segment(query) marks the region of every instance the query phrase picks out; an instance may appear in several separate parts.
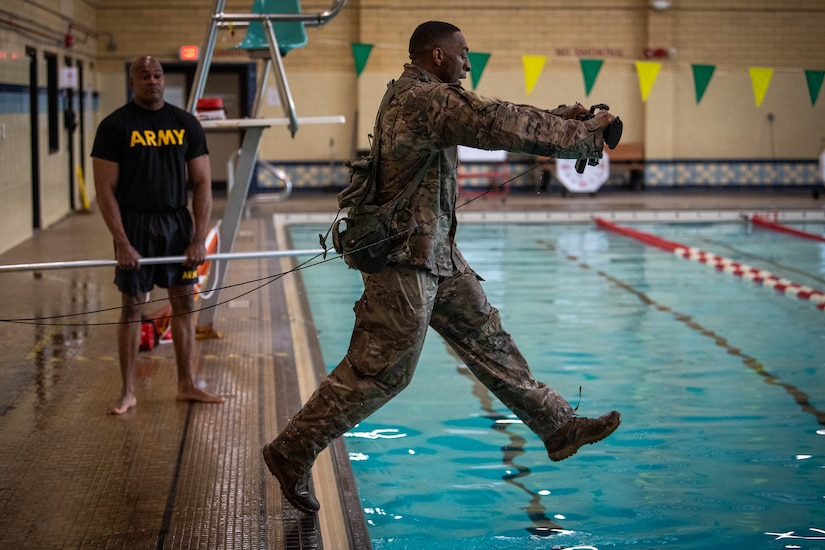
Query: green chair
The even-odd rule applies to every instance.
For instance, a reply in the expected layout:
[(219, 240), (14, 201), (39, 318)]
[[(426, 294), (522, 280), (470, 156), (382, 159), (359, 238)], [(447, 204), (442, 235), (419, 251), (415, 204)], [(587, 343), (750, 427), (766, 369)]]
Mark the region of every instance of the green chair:
[[(280, 54), (284, 57), (290, 50), (305, 46), (308, 41), (304, 23), (300, 21), (293, 22), (276, 22), (272, 23)], [(301, 14), (300, 0), (254, 0), (251, 13), (258, 14)], [(245, 37), (235, 48), (250, 50), (268, 50), (267, 30), (262, 22), (250, 22)]]

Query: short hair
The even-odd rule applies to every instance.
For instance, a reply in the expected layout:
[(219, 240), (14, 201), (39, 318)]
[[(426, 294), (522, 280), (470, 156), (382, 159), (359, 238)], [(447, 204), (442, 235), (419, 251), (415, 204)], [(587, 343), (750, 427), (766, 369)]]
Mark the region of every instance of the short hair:
[(422, 54), (427, 54), (453, 36), (456, 32), (461, 32), (459, 28), (449, 23), (438, 21), (429, 21), (419, 25), (412, 34), (409, 45), (409, 53), (411, 60)]
[(134, 76), (136, 72), (145, 65), (157, 65), (163, 72), (163, 67), (161, 63), (155, 58), (152, 56), (146, 55), (137, 58), (132, 62), (129, 68), (129, 77)]

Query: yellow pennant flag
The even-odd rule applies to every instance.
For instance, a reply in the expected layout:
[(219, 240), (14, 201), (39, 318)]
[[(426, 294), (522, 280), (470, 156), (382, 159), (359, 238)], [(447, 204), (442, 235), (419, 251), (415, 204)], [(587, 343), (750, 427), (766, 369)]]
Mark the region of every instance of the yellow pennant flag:
[(773, 73), (773, 69), (769, 68), (755, 68), (749, 68), (755, 102), (757, 107), (761, 106), (771, 81)]
[(661, 66), (661, 62), (641, 61), (636, 61), (636, 66), (638, 78), (642, 99), (643, 102), (646, 102), (653, 86), (658, 76)]
[(531, 94), (546, 62), (546, 56), (532, 55), (523, 55), (522, 58), (525, 75), (526, 94)]

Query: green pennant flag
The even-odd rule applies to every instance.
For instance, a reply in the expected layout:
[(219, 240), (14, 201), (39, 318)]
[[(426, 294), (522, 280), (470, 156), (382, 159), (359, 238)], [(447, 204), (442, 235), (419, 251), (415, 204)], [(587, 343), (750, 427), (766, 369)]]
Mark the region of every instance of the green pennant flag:
[(373, 44), (352, 43), (352, 51), (354, 59), (356, 74), (356, 76), (360, 76), (366, 64), (372, 50)]
[(700, 103), (715, 70), (715, 66), (711, 65), (700, 65), (694, 64), (692, 67), (694, 80), (696, 99), (696, 104)]
[(584, 80), (586, 96), (588, 96), (592, 90), (598, 75), (603, 64), (603, 60), (597, 59), (579, 59)]
[(823, 79), (825, 76), (825, 71), (821, 70), (805, 70), (805, 74), (812, 105), (815, 105), (823, 83)]
[(468, 57), (471, 65), (471, 69), (470, 73), (472, 86), (473, 90), (476, 88), (488, 61), (491, 55), (490, 53), (473, 52), (469, 52)]

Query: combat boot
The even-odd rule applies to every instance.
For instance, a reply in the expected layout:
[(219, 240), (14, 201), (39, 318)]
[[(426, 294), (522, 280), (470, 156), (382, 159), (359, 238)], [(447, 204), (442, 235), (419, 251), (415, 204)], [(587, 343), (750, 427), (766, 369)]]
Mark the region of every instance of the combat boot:
[(310, 490), (310, 468), (301, 468), (292, 463), (270, 443), (263, 448), (263, 456), (268, 469), (279, 481), (282, 493), (293, 506), (304, 512), (314, 514), (319, 510), (320, 504)]
[(544, 441), (550, 459), (554, 461), (561, 461), (575, 454), (582, 445), (595, 443), (610, 435), (621, 424), (621, 415), (617, 411), (612, 411), (598, 418), (593, 418), (574, 417)]

